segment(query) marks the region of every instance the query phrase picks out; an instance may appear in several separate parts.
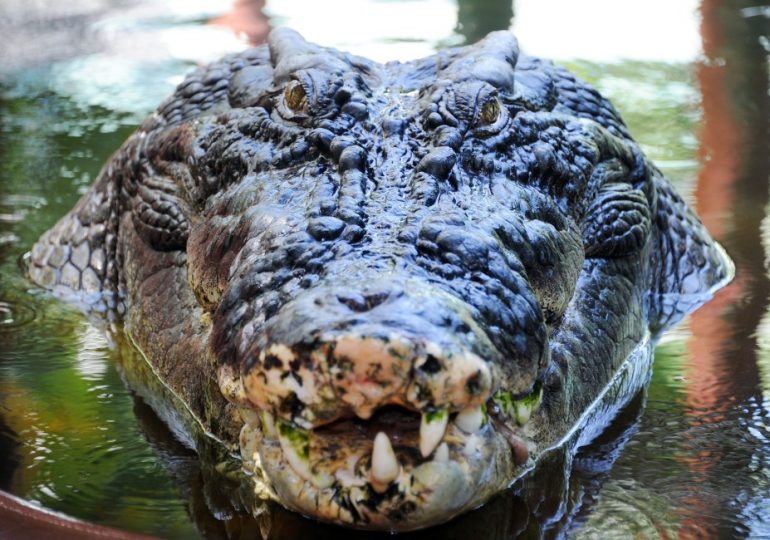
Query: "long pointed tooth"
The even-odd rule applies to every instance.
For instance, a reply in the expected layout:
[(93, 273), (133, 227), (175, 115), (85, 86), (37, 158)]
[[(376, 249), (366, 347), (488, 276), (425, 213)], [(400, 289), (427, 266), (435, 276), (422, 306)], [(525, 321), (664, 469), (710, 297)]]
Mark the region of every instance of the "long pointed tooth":
[(449, 451), (448, 446), (446, 442), (442, 442), (437, 448), (435, 452), (433, 460), (436, 462), (449, 462)]
[(278, 426), (278, 437), (284, 456), (296, 473), (307, 480), (312, 480), (313, 476), (310, 468), (309, 453), (309, 435), (307, 431), (286, 421), (279, 419)]
[(525, 441), (510, 429), (504, 427), (501, 432), (511, 447), (515, 465), (523, 465), (529, 458), (529, 449)]
[(485, 422), (486, 416), (484, 409), (484, 405), (479, 405), (481, 406), (467, 408), (460, 412), (455, 419), (455, 423), (460, 429), (469, 434), (479, 431)]
[(372, 453), (371, 470), (372, 480), (381, 485), (386, 485), (395, 480), (399, 473), (400, 467), (388, 437), (384, 432), (379, 432), (374, 439), (374, 444)]
[(423, 413), (420, 428), (420, 450), (423, 457), (428, 457), (438, 445), (443, 437), (448, 423), (448, 411), (444, 409), (433, 412)]

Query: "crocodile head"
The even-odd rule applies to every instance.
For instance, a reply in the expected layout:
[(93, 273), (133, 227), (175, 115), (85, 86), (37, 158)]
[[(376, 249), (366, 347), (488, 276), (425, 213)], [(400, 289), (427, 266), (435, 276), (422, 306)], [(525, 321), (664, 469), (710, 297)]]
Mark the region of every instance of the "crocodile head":
[[(639, 285), (606, 285), (606, 294), (619, 295), (608, 305), (616, 313), (624, 304), (637, 320), (643, 320), (641, 304), (653, 210), (652, 170), (630, 140), (612, 108), (557, 69), (520, 58), (516, 42), (510, 33), (494, 33), (476, 45), (414, 62), (382, 65), (307, 43), (295, 33), (279, 30), (270, 37), (270, 62), (244, 69), (230, 82), (231, 102), (247, 108), (226, 116), (202, 136), (209, 170), (216, 170), (217, 196), (207, 201), (200, 221), (192, 226), (188, 247), (191, 285), (213, 316), (212, 348), (219, 357), (221, 385), (243, 404), (259, 412), (243, 431), (241, 444), (264, 469), (278, 499), (303, 513), (367, 527), (415, 528), (439, 521), (480, 503), (513, 479), (539, 450), (573, 419), (572, 403), (564, 405), (566, 369), (555, 369), (552, 335), (565, 326), (564, 319), (584, 271), (607, 271), (607, 279), (637, 281)], [(641, 325), (623, 334), (623, 313), (606, 314), (606, 336), (639, 339)], [(593, 115), (563, 114), (573, 96)], [(612, 259), (612, 271), (585, 259)], [(542, 408), (551, 418), (537, 418), (544, 397), (550, 403)]]
[[(658, 171), (644, 158), (611, 105), (584, 83), (552, 64), (521, 56), (510, 33), (494, 33), (474, 46), (452, 49), (418, 61), (382, 64), (308, 43), (291, 30), (276, 29), (265, 47), (228, 58), (189, 77), (114, 158), (94, 192), (78, 209), (82, 225), (88, 205), (118, 207), (114, 279), (126, 292), (127, 310), (167, 328), (189, 294), (201, 321), (184, 343), (206, 338), (221, 392), (242, 411), (241, 453), (269, 494), (303, 514), (356, 527), (408, 530), (440, 522), (484, 502), (529, 468), (540, 453), (562, 440), (606, 385), (635, 345), (694, 305), (729, 272), (726, 258)], [(61, 282), (63, 271), (51, 273), (43, 247), (32, 253), (31, 277), (42, 283)], [(141, 272), (142, 267), (170, 252), (169, 265), (186, 273)], [(132, 325), (140, 345), (162, 341), (144, 321)], [(68, 234), (61, 229), (47, 240), (53, 244)], [(181, 286), (167, 276), (187, 276)]]
[[(494, 34), (475, 47), (413, 63), (381, 65), (306, 43), (294, 33), (278, 30), (270, 41), (271, 64), (241, 70), (229, 90), (248, 109), (223, 119), (202, 139), (216, 141), (208, 153), (218, 166), (233, 142), (252, 146), (254, 153), (236, 152), (243, 167), (205, 208), (203, 219), (192, 227), (188, 244), (190, 283), (213, 314), (212, 348), (220, 359), (220, 385), (260, 414), (243, 430), (241, 446), (257, 458), (279, 500), (303, 513), (369, 527), (413, 528), (439, 521), (483, 501), (528, 460), (529, 446), (520, 430), (538, 404), (550, 355), (548, 336), (568, 308), (585, 255), (573, 204), (584, 188), (568, 176), (587, 173), (567, 163), (586, 128), (573, 120), (532, 118), (514, 101), (517, 46), (511, 34)], [(532, 145), (567, 170), (544, 191), (539, 179), (518, 183), (513, 178), (533, 175)], [(538, 140), (552, 126), (555, 139)]]

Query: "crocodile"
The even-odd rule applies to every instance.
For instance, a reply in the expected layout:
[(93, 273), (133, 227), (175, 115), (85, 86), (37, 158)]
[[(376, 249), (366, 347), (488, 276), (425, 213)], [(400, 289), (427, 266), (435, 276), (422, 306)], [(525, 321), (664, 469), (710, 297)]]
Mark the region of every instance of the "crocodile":
[(495, 32), (473, 45), (445, 49), (420, 60), (382, 63), (308, 42), (291, 29), (277, 28), (264, 45), (231, 55), (191, 73), (109, 160), (78, 204), (34, 245), (27, 259), (30, 280), (118, 324), (174, 399), (156, 406), (190, 413), (210, 437), (239, 452), (255, 493), (313, 518), (357, 528), (402, 531), (435, 525), (480, 505), (530, 471), (539, 458), (601, 415), (586, 415), (600, 402), (631, 398), (608, 390), (623, 372), (651, 369), (639, 351), (652, 349), (655, 339), (732, 278), (731, 260), (631, 136), (616, 109), (593, 88), (554, 63), (522, 54), (511, 32)]

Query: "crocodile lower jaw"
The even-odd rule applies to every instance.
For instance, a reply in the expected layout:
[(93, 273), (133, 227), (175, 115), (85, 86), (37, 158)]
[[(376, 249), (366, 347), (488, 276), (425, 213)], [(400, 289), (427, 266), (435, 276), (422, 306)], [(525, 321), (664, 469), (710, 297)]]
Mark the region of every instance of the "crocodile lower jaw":
[(437, 421), (441, 437), (429, 432), (432, 450), (425, 457), (425, 419), (396, 408), (390, 408), (379, 412), (370, 420), (346, 419), (318, 429), (304, 430), (266, 413), (246, 413), (240, 439), (240, 446), (245, 466), (262, 485), (257, 487), (289, 508), (314, 518), (364, 529), (407, 531), (434, 525), (481, 504), (508, 484), (532, 463), (530, 456), (535, 447), (531, 439), (494, 418), (488, 419), (481, 411), (465, 411)]

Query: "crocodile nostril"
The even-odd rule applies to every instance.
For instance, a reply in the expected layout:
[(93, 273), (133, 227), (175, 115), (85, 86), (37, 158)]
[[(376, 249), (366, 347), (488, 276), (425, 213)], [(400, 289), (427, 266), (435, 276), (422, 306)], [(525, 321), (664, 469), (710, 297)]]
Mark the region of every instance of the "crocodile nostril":
[(358, 312), (364, 312), (372, 310), (386, 301), (392, 294), (388, 292), (377, 292), (379, 293), (365, 294), (353, 293), (337, 294), (337, 300), (353, 311)]
[(358, 312), (363, 312), (368, 310), (366, 300), (363, 295), (351, 293), (344, 294), (346, 295), (338, 294), (336, 296), (338, 301), (346, 306), (353, 311)]
[(390, 292), (378, 292), (380, 293), (366, 294), (365, 296), (367, 303), (369, 309), (372, 309), (383, 303), (387, 300), (392, 297), (400, 296), (400, 293)]
[(442, 369), (440, 361), (432, 354), (428, 354), (424, 363), (420, 367), (421, 370), (427, 373), (433, 374), (437, 373)]

